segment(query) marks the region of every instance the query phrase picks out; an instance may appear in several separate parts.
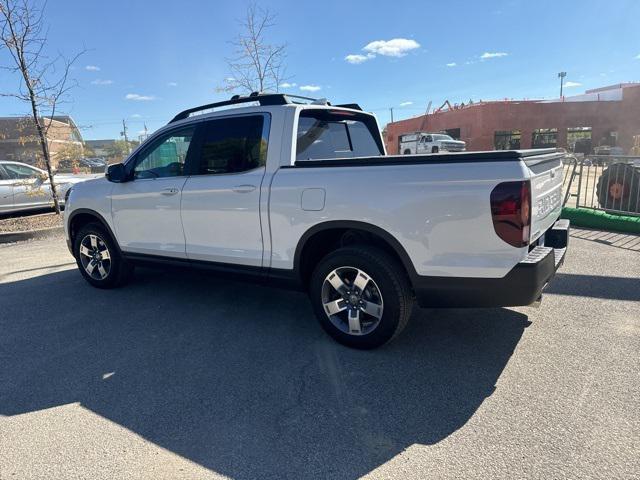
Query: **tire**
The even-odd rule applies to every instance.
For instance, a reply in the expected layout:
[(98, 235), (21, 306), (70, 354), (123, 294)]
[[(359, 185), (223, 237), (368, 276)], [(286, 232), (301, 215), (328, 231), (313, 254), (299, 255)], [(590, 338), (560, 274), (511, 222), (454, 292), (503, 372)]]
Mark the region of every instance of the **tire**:
[(597, 183), (597, 195), (600, 206), (605, 209), (635, 212), (640, 212), (640, 170), (632, 165), (623, 163), (614, 163), (604, 170)]
[(115, 242), (101, 224), (91, 223), (82, 227), (74, 239), (73, 252), (80, 272), (87, 282), (97, 288), (109, 289), (118, 287), (128, 282), (132, 276), (134, 267), (122, 257)]
[(439, 151), (439, 147), (437, 146), (433, 146), (432, 149), (432, 153), (438, 153)]
[(403, 155), (409, 155), (411, 154), (411, 150), (409, 149), (405, 149), (403, 153)]
[[(381, 249), (364, 245), (341, 248), (327, 255), (319, 262), (312, 275), (309, 287), (309, 293), (314, 311), (323, 329), (338, 342), (349, 347), (359, 349), (373, 349), (385, 344), (397, 337), (407, 324), (410, 317), (413, 304), (413, 294), (408, 278), (402, 265)], [(358, 284), (365, 289), (358, 288)]]

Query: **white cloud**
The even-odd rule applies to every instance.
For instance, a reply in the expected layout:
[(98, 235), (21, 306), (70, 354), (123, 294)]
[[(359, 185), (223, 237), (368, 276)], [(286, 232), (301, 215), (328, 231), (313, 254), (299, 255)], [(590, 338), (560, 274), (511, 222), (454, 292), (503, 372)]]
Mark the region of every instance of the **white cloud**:
[(582, 86), (582, 84), (578, 82), (568, 81), (564, 83), (564, 87), (569, 88), (573, 87), (577, 87)]
[(413, 39), (396, 38), (387, 41), (383, 40), (379, 40), (371, 42), (364, 47), (363, 50), (370, 53), (384, 56), (401, 57), (407, 55), (409, 51), (419, 48), (420, 44)]
[(177, 87), (178, 85), (178, 83), (176, 82), (168, 82), (167, 85), (169, 87)]
[(355, 64), (360, 64), (366, 61), (375, 57), (376, 56), (371, 53), (367, 55), (355, 54), (350, 54), (344, 57), (344, 61), (345, 59), (348, 63)]
[(398, 105), (401, 107), (412, 105), (414, 103), (411, 101), (406, 101), (401, 103)]
[(96, 79), (91, 82), (91, 84), (96, 85), (110, 85), (114, 83), (112, 80), (110, 80)]
[(142, 115), (135, 113), (137, 114), (133, 114), (132, 113), (131, 118), (142, 118)]
[(487, 59), (503, 57), (508, 56), (508, 53), (502, 52), (485, 52), (479, 57), (484, 60)]
[(449, 67), (453, 67), (457, 66), (457, 63), (453, 62), (449, 63), (447, 63), (446, 66)]
[(85, 65), (85, 70), (90, 71), (99, 71), (101, 70), (100, 67), (93, 65), (87, 65), (86, 67)]
[(280, 88), (289, 88), (296, 87), (297, 85), (297, 83), (293, 83), (285, 82), (279, 85)]
[(143, 95), (132, 93), (130, 93), (125, 96), (125, 99), (129, 100), (140, 101), (149, 101), (154, 100), (157, 98), (155, 96), (149, 95)]
[(350, 54), (345, 56), (344, 60), (351, 64), (360, 64), (372, 59), (379, 55), (383, 56), (400, 57), (406, 56), (410, 51), (419, 48), (420, 44), (414, 40), (402, 38), (396, 38), (389, 40), (380, 40), (369, 42), (362, 50), (367, 54)]
[(298, 88), (302, 91), (315, 92), (321, 90), (321, 87), (316, 85), (303, 85)]

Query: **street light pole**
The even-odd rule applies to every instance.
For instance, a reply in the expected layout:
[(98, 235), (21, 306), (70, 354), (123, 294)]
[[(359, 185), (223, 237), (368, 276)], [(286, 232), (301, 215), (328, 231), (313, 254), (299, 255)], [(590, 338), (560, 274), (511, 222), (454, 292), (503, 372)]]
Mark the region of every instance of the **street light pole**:
[(560, 99), (562, 99), (563, 93), (563, 86), (564, 78), (566, 77), (567, 73), (568, 72), (560, 72), (559, 71), (558, 76), (560, 79)]

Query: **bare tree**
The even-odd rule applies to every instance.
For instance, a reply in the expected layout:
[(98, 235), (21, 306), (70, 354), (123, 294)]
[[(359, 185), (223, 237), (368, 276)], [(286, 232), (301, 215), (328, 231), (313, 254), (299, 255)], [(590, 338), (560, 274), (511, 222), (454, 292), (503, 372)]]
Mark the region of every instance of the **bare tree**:
[(44, 6), (40, 7), (34, 0), (0, 0), (0, 47), (4, 47), (9, 54), (11, 65), (2, 68), (20, 76), (19, 87), (17, 93), (0, 93), (1, 96), (14, 97), (29, 104), (33, 123), (41, 149), (51, 188), (55, 212), (60, 214), (60, 206), (53, 171), (47, 136), (58, 106), (65, 100), (71, 88), (75, 87), (75, 82), (69, 82), (69, 74), (71, 66), (84, 51), (69, 59), (59, 54), (51, 59), (44, 52), (47, 45), (47, 34), (43, 20)]
[(217, 90), (230, 91), (239, 89), (248, 92), (278, 91), (280, 85), (285, 79), (285, 69), (284, 65), (286, 44), (273, 45), (267, 41), (267, 30), (275, 25), (275, 15), (267, 9), (263, 9), (251, 3), (248, 8), (244, 19), (239, 22), (242, 31), (232, 43), (235, 49), (234, 56), (226, 59), (231, 74), (225, 81), (225, 85)]

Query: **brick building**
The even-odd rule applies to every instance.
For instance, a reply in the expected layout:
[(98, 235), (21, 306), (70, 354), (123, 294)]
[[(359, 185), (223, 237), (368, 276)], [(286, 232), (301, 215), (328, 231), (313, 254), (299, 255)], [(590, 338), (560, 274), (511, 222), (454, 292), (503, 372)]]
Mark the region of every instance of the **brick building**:
[[(19, 161), (35, 165), (41, 165), (42, 154), (37, 131), (30, 117), (0, 117), (0, 159)], [(56, 166), (56, 156), (65, 149), (75, 148), (82, 152), (84, 144), (80, 133), (72, 118), (67, 116), (56, 116), (52, 118), (43, 118), (43, 124), (48, 127), (47, 140), (54, 166)]]
[(633, 135), (640, 135), (640, 83), (614, 85), (587, 91), (582, 95), (547, 101), (496, 101), (472, 103), (388, 124), (386, 128), (385, 143), (389, 154), (398, 154), (398, 135), (419, 131), (438, 132), (445, 131), (455, 138), (467, 141), (467, 150), (491, 150), (495, 149), (559, 147), (570, 148), (578, 138), (590, 138), (594, 147), (600, 145), (620, 146), (627, 153), (633, 145)]

